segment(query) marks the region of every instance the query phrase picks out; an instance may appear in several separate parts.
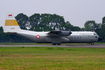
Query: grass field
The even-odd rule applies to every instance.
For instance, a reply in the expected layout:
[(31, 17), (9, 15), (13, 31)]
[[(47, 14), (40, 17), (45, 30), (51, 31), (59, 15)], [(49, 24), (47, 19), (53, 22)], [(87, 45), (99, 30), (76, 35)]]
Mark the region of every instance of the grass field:
[(69, 48), (53, 47), (0, 47), (0, 70), (105, 70), (105, 49), (103, 48)]

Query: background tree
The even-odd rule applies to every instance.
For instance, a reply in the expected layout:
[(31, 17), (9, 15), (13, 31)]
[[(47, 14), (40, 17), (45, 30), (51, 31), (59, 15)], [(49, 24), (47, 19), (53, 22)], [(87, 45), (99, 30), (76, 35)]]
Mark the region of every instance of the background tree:
[(21, 13), (19, 14), (15, 17), (21, 29), (26, 29), (26, 24), (28, 20), (28, 16), (24, 15), (26, 14)]
[(31, 26), (31, 30), (34, 30), (35, 28), (39, 30), (40, 29), (36, 26), (38, 26), (40, 22), (40, 14), (33, 14), (33, 15), (29, 17), (29, 21)]
[(101, 30), (99, 32), (101, 33), (99, 33), (104, 39), (105, 42), (105, 17), (103, 17), (102, 20)]
[(97, 29), (97, 23), (96, 25), (95, 21), (91, 20), (93, 21), (87, 21), (84, 26), (85, 26), (85, 30), (89, 31), (93, 31)]

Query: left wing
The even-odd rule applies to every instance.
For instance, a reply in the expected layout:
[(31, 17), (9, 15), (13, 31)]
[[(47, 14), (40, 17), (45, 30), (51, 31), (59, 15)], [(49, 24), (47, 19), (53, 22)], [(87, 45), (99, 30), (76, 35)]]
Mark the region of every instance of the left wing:
[(49, 35), (54, 36), (68, 36), (73, 33), (70, 31), (52, 31), (48, 33)]

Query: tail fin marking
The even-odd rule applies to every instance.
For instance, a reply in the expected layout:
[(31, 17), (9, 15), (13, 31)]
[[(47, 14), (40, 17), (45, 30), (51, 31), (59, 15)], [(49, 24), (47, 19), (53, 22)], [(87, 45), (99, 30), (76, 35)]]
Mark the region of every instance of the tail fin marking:
[(19, 26), (16, 20), (6, 20), (5, 22), (5, 26)]

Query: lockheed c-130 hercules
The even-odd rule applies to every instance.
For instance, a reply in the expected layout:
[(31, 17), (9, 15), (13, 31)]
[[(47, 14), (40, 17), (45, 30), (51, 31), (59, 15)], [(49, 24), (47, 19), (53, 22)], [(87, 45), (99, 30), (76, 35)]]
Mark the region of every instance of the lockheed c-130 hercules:
[(20, 29), (20, 28), (15, 18), (12, 13), (9, 13), (6, 15), (5, 26), (3, 27), (4, 33), (10, 33), (15, 34), (30, 40), (38, 43), (52, 43), (54, 45), (58, 44), (56, 45), (61, 45), (61, 43), (91, 43), (93, 46), (94, 42), (97, 42), (102, 40), (102, 37), (99, 36), (96, 32), (88, 31), (55, 31), (43, 32), (39, 32), (26, 30)]

